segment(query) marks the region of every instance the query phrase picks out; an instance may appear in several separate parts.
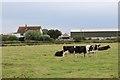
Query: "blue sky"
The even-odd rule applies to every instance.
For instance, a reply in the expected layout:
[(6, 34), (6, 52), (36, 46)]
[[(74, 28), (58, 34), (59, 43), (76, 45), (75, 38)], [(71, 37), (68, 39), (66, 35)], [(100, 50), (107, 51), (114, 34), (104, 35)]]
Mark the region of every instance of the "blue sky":
[(100, 29), (107, 28), (117, 28), (118, 24), (118, 3), (116, 2), (5, 2), (3, 3), (2, 4), (2, 28), (3, 28), (1, 33), (9, 33), (16, 32), (18, 27), (19, 26), (27, 24), (30, 25), (39, 25), (43, 27), (41, 28), (46, 28), (50, 29), (52, 28), (59, 29), (64, 33), (69, 33), (71, 29), (92, 29), (96, 28)]

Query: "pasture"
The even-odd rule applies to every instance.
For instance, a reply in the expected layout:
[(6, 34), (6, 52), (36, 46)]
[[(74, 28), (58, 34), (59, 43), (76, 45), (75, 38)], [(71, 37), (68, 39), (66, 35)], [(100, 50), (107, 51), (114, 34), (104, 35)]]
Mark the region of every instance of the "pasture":
[[(95, 56), (93, 54), (89, 54), (89, 56), (85, 58), (84, 59), (83, 54), (78, 54), (78, 56), (77, 58), (72, 55), (65, 55), (65, 57), (61, 58), (55, 57), (54, 55), (56, 51), (61, 50), (63, 45), (75, 45), (73, 46), (80, 45), (87, 45), (85, 44), (59, 44), (45, 45), (27, 46), (13, 46), (3, 47), (2, 50), (2, 62), (3, 60), (2, 67), (2, 77), (5, 78), (45, 78), (117, 78), (118, 76), (118, 43), (99, 43), (102, 45), (108, 44), (112, 47), (108, 50), (104, 51), (98, 51), (97, 53), (97, 57), (93, 57)], [(92, 44), (94, 44), (93, 42)]]

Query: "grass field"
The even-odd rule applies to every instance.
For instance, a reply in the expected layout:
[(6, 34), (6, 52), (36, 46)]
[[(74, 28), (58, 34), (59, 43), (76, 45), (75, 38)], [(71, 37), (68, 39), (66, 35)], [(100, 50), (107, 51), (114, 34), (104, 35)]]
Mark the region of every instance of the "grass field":
[[(118, 76), (118, 44), (116, 43), (99, 43), (102, 45), (108, 44), (112, 47), (109, 50), (105, 51), (101, 51), (97, 52), (97, 59), (93, 54), (89, 54), (89, 56), (85, 58), (84, 59), (83, 54), (79, 54), (77, 58), (74, 57), (74, 55), (66, 55), (66, 56), (62, 58), (58, 58), (54, 56), (55, 52), (59, 50), (62, 50), (62, 46), (66, 44), (61, 45), (63, 44), (56, 45), (58, 44), (49, 45), (45, 45), (29, 46), (19, 46), (3, 47), (2, 50), (2, 57), (3, 61), (2, 65), (3, 69), (2, 76), (4, 78), (17, 78), (15, 77), (24, 78), (117, 78)], [(67, 44), (68, 45), (87, 45), (85, 44)]]

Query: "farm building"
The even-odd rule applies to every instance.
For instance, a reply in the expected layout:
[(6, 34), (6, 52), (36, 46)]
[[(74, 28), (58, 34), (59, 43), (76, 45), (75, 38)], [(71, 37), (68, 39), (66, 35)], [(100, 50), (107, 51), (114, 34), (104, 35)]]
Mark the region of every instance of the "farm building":
[(116, 29), (117, 30), (113, 29), (109, 30), (111, 29), (97, 30), (87, 30), (83, 29), (81, 30), (71, 30), (71, 34), (70, 32), (72, 38), (77, 37), (84, 37), (88, 39), (88, 38), (95, 39), (101, 39), (112, 38), (116, 38), (118, 35), (118, 30)]
[(70, 40), (70, 36), (66, 33), (64, 34), (61, 35), (61, 37), (60, 35), (58, 39), (61, 40)]
[(24, 25), (26, 26), (19, 26), (18, 30), (17, 31), (16, 36), (21, 37), (23, 37), (25, 32), (29, 30), (39, 30), (42, 34), (42, 30), (41, 26), (30, 26)]

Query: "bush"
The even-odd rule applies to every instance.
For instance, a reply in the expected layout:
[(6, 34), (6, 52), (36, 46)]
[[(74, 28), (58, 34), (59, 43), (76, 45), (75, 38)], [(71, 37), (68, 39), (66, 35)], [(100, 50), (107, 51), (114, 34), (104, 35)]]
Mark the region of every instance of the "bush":
[(17, 37), (14, 35), (1, 35), (0, 37), (2, 41), (18, 41), (19, 40), (18, 37)]
[(81, 40), (85, 40), (85, 37), (83, 37), (77, 36), (73, 38), (74, 40), (74, 42), (81, 42)]
[(51, 41), (52, 40), (49, 35), (43, 35), (39, 36), (39, 41)]
[(63, 34), (62, 33), (62, 32), (56, 29), (56, 30), (51, 29), (51, 31), (50, 29), (47, 33), (51, 38), (56, 39)]
[(48, 33), (48, 29), (42, 29), (43, 34), (47, 34)]
[(1, 41), (8, 41), (8, 35), (1, 35)]
[(39, 40), (39, 36), (41, 35), (40, 31), (28, 30), (25, 34), (25, 40)]
[(41, 31), (36, 31), (30, 30), (25, 33), (25, 38), (26, 42), (27, 40), (31, 41), (29, 40), (38, 41), (48, 41), (52, 40), (49, 35), (45, 35), (47, 34), (43, 35), (39, 32)]
[(25, 41), (24, 38), (25, 37), (19, 37), (19, 41)]
[(8, 40), (9, 41), (18, 41), (20, 39), (14, 35), (9, 35)]

